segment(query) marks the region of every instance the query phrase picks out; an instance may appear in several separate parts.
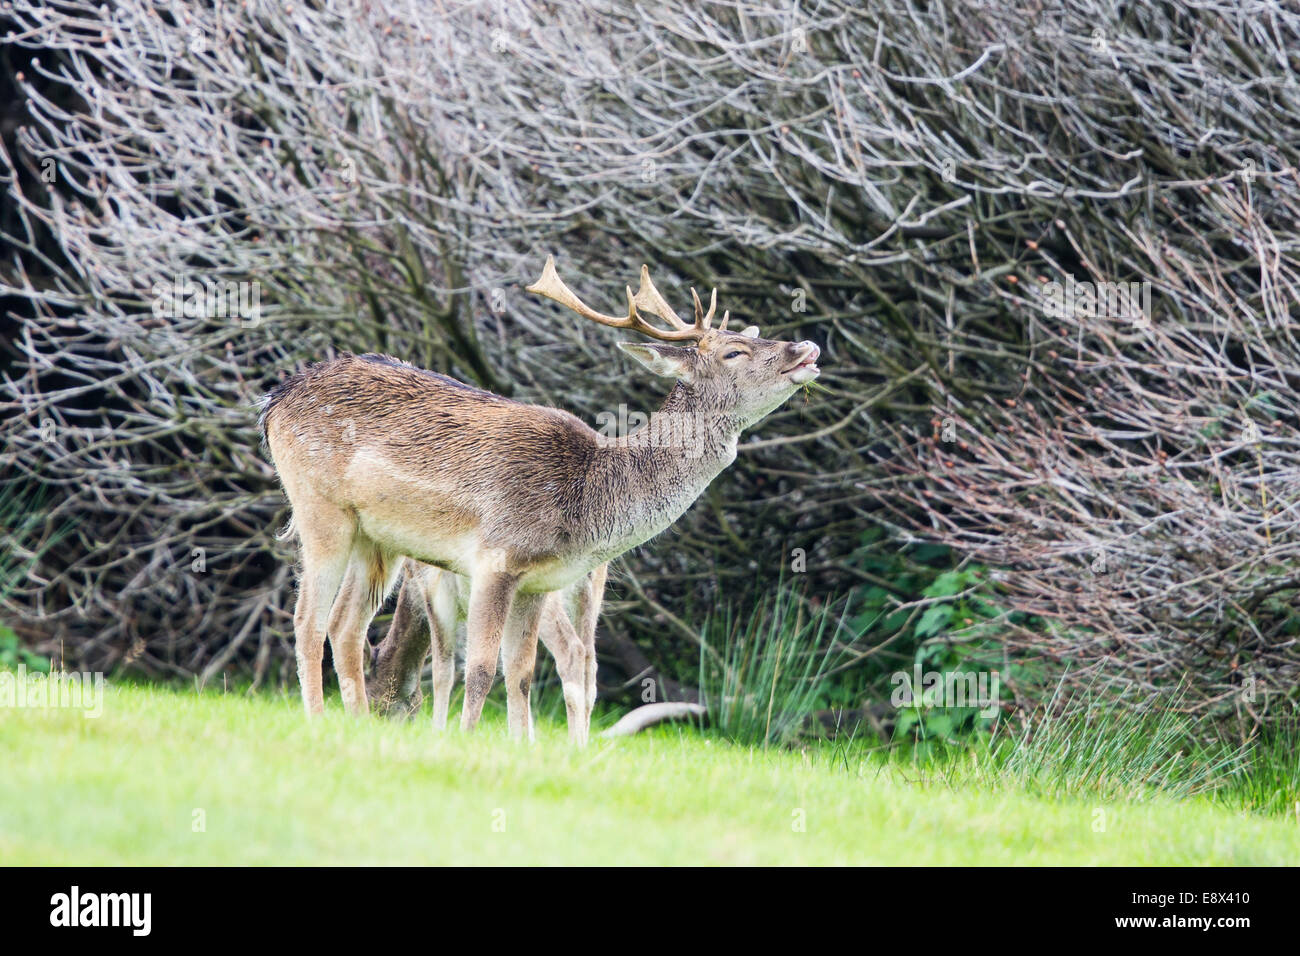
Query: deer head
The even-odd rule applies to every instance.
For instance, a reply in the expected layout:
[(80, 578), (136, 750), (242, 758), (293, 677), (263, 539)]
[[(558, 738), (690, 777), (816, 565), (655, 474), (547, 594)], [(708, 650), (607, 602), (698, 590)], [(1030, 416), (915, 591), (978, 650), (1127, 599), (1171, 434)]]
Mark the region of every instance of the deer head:
[[(628, 329), (660, 341), (653, 343), (619, 343), (619, 347), (655, 374), (676, 379), (695, 408), (733, 418), (737, 432), (757, 422), (778, 407), (800, 387), (818, 376), (819, 346), (809, 341), (791, 343), (761, 338), (755, 325), (738, 332), (728, 331), (729, 311), (716, 328), (712, 326), (718, 291), (713, 289), (707, 313), (693, 288), (694, 322), (689, 324), (682, 320), (653, 285), (646, 265), (642, 266), (639, 289), (635, 294), (626, 286), (627, 312), (625, 316), (605, 315), (585, 305), (558, 277), (552, 257), (548, 256), (540, 279), (526, 290), (552, 299), (593, 322), (610, 327)], [(643, 311), (664, 321), (667, 327), (650, 323), (642, 317)]]

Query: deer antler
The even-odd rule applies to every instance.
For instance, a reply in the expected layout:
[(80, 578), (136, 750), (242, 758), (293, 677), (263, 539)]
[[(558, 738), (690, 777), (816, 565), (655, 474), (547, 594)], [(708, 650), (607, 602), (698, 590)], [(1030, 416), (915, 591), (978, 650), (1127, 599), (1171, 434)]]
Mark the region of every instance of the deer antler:
[[(588, 307), (564, 284), (555, 270), (553, 256), (548, 256), (541, 275), (535, 284), (525, 287), (527, 291), (552, 299), (584, 317), (606, 326), (629, 329), (663, 341), (696, 341), (707, 332), (716, 306), (716, 289), (714, 290), (708, 315), (704, 315), (698, 298), (692, 290), (695, 301), (696, 313), (694, 324), (686, 324), (668, 304), (651, 281), (647, 266), (642, 266), (639, 289), (634, 295), (629, 287), (625, 287), (629, 311), (625, 317), (606, 315)], [(668, 322), (671, 327), (666, 329), (646, 322), (639, 314), (639, 310), (656, 316)]]
[[(716, 288), (712, 289), (709, 308), (707, 314), (703, 313), (701, 302), (694, 288), (691, 291), (694, 304), (695, 314), (695, 322), (697, 326), (702, 325), (706, 329), (710, 327), (710, 324), (716, 310), (716, 301), (717, 297)], [(724, 328), (725, 326), (726, 318), (724, 318)]]

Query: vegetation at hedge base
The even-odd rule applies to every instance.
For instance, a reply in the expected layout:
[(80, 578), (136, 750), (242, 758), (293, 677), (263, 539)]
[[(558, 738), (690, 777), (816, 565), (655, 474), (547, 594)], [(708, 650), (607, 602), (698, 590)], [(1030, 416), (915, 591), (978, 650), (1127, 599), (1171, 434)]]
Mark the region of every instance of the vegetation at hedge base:
[[(1300, 13), (1284, 2), (1118, 3), (731, 2), (422, 4), (188, 3), (17, 0), (0, 11), (0, 100), (10, 104), (0, 146), (0, 403), (4, 528), (0, 666), (56, 662), (121, 678), (282, 691), (293, 684), (294, 559), (285, 498), (258, 441), (256, 401), (288, 373), (339, 352), (382, 351), (512, 397), (566, 408), (590, 423), (655, 408), (663, 389), (620, 356), (615, 332), (589, 330), (524, 290), (551, 252), (596, 308), (616, 307), (644, 261), (674, 305), (716, 286), (721, 307), (768, 335), (820, 345), (823, 376), (743, 439), (737, 460), (672, 529), (614, 564), (599, 633), (601, 699), (615, 710), (663, 697), (704, 701), (710, 733), (740, 747), (890, 746), (881, 759), (930, 778), (1001, 773), (1044, 793), (1159, 791), (1211, 799), (1227, 778), (1251, 782), (1238, 804), (1283, 813), (1297, 797), (1294, 769), (1275, 756), (1294, 744), (1300, 696)], [(946, 688), (997, 678), (996, 701), (927, 698), (927, 674)], [(543, 710), (562, 717), (549, 661), (541, 661)], [(1094, 739), (1091, 720), (1120, 730)]]

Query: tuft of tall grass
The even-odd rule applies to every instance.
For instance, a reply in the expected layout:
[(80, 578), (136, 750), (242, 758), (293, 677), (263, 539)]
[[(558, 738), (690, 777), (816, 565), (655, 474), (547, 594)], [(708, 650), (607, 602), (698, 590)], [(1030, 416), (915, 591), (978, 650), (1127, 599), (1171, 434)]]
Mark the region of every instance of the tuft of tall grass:
[[(895, 746), (891, 759), (953, 786), (975, 785), (999, 789), (1009, 787), (1041, 797), (1056, 798), (1085, 796), (1105, 800), (1138, 801), (1157, 792), (1180, 799), (1202, 794), (1232, 795), (1231, 802), (1240, 805), (1241, 782), (1248, 776), (1254, 751), (1247, 745), (1233, 743), (1187, 711), (1181, 690), (1160, 695), (1141, 703), (1091, 691), (1066, 694), (1060, 682), (1051, 698), (1016, 722), (1001, 722), (990, 734), (972, 738), (959, 745), (934, 749)], [(1272, 784), (1260, 776), (1257, 783), (1262, 793), (1272, 793)], [(1284, 777), (1280, 768), (1267, 771)]]
[(1244, 769), (1220, 795), (1228, 805), (1256, 812), (1294, 816), (1300, 823), (1300, 717), (1292, 715), (1264, 729), (1259, 737), (1250, 742)]
[(847, 601), (830, 601), (815, 607), (788, 586), (780, 586), (741, 617), (730, 607), (705, 622), (701, 639), (698, 685), (713, 733), (738, 743), (764, 746), (789, 743), (813, 722), (823, 698), (827, 674), (843, 654), (838, 637), (846, 627)]
[(1017, 781), (1028, 792), (1050, 796), (1089, 794), (1105, 799), (1135, 800), (1155, 790), (1178, 798), (1217, 790), (1245, 766), (1246, 752), (1215, 735), (1205, 738), (1199, 721), (1182, 710), (1182, 692), (1137, 705), (1116, 698), (1098, 699), (1090, 695), (1080, 700), (1062, 701), (1059, 689), (1050, 702), (1025, 721), (1018, 733), (1010, 731), (990, 742), (994, 758), (988, 766)]
[(6, 530), (0, 541), (0, 602), (5, 598), (25, 573), (35, 556), (29, 553), (25, 545), (26, 540), (39, 521), (38, 509), (32, 495), (26, 494), (19, 484), (13, 481), (0, 483), (0, 526)]

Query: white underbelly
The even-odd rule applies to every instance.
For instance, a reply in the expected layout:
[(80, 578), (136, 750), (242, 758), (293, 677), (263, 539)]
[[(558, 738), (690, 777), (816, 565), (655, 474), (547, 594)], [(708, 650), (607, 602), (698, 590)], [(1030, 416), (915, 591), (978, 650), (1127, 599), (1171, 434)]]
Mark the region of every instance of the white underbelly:
[(558, 564), (541, 568), (525, 573), (519, 580), (519, 590), (525, 593), (542, 593), (563, 590), (582, 579), (599, 563), (582, 562)]

